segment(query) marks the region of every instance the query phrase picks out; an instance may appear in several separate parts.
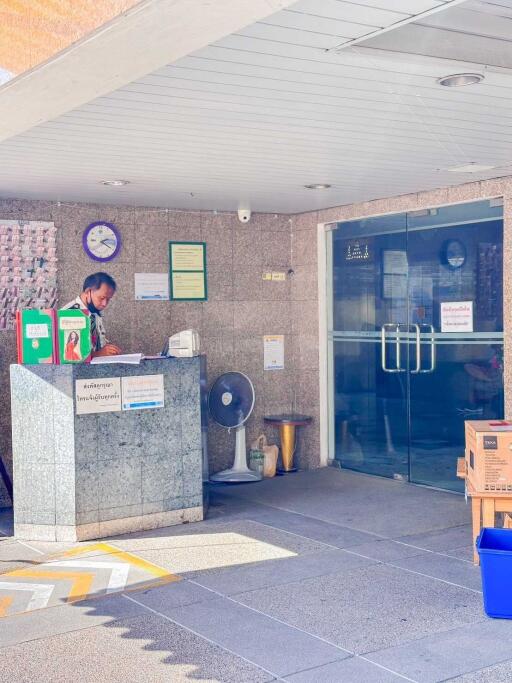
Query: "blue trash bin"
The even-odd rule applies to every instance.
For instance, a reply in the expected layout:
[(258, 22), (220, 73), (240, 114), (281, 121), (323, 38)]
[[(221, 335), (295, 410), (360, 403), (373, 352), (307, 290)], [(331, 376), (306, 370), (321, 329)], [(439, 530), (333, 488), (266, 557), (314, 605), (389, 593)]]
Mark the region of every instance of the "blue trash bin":
[(480, 559), (484, 604), (484, 608), (487, 615), (494, 618), (512, 619), (512, 529), (484, 528), (477, 539), (476, 544)]

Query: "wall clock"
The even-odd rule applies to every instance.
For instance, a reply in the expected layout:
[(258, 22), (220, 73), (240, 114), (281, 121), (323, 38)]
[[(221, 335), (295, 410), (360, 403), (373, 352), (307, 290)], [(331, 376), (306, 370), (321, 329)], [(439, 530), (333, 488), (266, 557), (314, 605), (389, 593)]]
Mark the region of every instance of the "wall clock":
[(467, 253), (465, 245), (459, 239), (451, 239), (446, 241), (443, 247), (442, 259), (444, 264), (453, 269), (457, 269), (462, 267), (466, 261)]
[(108, 262), (115, 258), (119, 253), (121, 246), (121, 236), (114, 224), (101, 221), (89, 224), (83, 234), (82, 242), (83, 248), (88, 257), (94, 260), (102, 262)]

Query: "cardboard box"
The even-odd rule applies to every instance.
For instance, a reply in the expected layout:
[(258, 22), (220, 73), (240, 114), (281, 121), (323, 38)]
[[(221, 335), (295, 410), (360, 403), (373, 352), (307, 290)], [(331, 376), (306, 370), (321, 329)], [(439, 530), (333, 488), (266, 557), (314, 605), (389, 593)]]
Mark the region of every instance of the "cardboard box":
[(465, 426), (466, 444), (465, 455), (467, 471), (467, 479), (471, 489), (477, 493), (482, 493), (512, 496), (512, 422), (496, 420), (492, 421), (466, 421)]

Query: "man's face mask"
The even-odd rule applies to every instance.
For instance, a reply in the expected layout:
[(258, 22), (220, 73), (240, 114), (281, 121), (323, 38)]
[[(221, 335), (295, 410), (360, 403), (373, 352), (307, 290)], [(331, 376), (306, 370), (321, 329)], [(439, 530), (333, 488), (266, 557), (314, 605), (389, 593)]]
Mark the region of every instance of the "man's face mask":
[(92, 300), (92, 298), (91, 296), (87, 302), (87, 307), (90, 312), (94, 314), (99, 314), (100, 311), (99, 310), (94, 304)]
[(104, 284), (97, 290), (92, 289), (88, 290), (88, 295), (86, 299), (88, 310), (94, 314), (98, 314), (106, 308), (115, 292), (113, 289)]

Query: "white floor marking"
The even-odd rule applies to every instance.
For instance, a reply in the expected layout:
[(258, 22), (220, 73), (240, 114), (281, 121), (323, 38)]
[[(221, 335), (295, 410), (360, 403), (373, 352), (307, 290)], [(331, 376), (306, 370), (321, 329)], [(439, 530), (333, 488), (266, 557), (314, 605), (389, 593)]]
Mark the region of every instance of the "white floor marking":
[(25, 611), (30, 611), (45, 608), (55, 588), (55, 585), (43, 584), (36, 584), (12, 582), (0, 582), (0, 590), (14, 591), (18, 590), (27, 591), (34, 593)]
[(128, 578), (130, 567), (127, 563), (117, 563), (99, 562), (83, 560), (64, 560), (60, 561), (52, 561), (50, 566), (72, 567), (77, 569), (84, 568), (105, 569), (112, 571), (110, 578), (106, 593), (110, 593), (123, 589), (126, 585)]
[(14, 539), (16, 542), (25, 547), (39, 554), (43, 555), (46, 553), (28, 544), (27, 543), (17, 539)]

